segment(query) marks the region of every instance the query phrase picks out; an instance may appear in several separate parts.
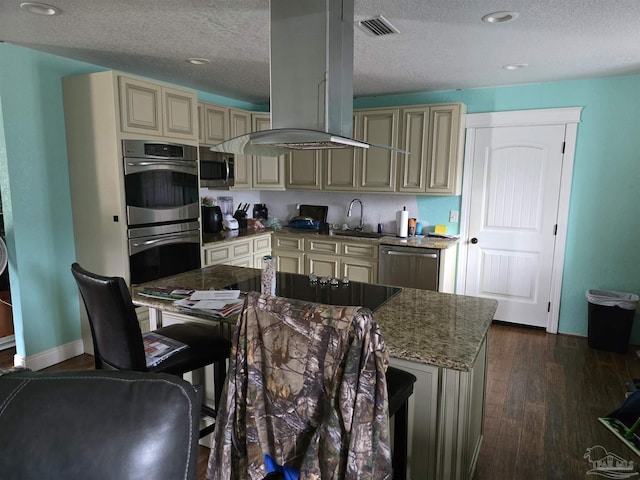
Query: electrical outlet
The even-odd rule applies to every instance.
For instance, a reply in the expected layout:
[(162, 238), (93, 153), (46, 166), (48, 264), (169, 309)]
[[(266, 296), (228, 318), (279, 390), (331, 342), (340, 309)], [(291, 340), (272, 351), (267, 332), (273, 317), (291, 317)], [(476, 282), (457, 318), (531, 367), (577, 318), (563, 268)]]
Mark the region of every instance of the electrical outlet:
[(459, 212), (456, 210), (451, 210), (449, 213), (449, 222), (452, 223), (457, 223), (458, 221), (458, 216)]

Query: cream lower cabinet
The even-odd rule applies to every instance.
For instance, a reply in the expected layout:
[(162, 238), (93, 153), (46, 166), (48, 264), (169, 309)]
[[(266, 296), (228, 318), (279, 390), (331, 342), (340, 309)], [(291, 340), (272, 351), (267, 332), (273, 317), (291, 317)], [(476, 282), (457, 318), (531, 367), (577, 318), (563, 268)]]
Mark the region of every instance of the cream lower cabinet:
[(263, 235), (247, 238), (241, 238), (233, 240), (227, 240), (219, 243), (207, 244), (202, 250), (202, 263), (203, 267), (212, 265), (223, 264), (254, 268), (261, 268), (261, 259), (266, 255), (271, 255), (271, 236), (268, 232)]
[(120, 127), (122, 132), (166, 137), (171, 138), (197, 141), (198, 137), (197, 99), (195, 92), (171, 87), (136, 78), (120, 75), (118, 80), (120, 105)]
[(273, 245), (273, 255), (276, 261), (276, 270), (289, 273), (304, 274), (305, 270), (304, 238), (298, 235), (294, 236), (287, 236), (278, 234), (274, 234), (272, 241)]
[(414, 392), (409, 401), (409, 459), (409, 478), (413, 480), (449, 479), (454, 480), (472, 480), (484, 434), (483, 425), (485, 413), (485, 388), (487, 361), (487, 339), (482, 345), (475, 364), (471, 371), (465, 372), (393, 358), (390, 359), (390, 364), (415, 375), (417, 380), (414, 386)]
[(377, 267), (378, 245), (372, 242), (338, 241), (329, 236), (308, 235), (300, 234), (275, 234), (273, 239), (274, 245), (273, 254), (276, 260), (277, 270), (292, 273), (308, 274), (313, 273), (320, 277), (342, 278), (346, 277), (353, 281), (368, 283), (375, 283), (377, 279)]

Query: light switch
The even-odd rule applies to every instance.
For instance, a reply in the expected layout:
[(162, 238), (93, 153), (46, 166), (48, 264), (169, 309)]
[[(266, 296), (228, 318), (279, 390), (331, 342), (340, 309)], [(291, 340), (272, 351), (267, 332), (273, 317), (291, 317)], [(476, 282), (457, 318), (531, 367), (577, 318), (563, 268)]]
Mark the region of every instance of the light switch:
[(458, 218), (459, 212), (456, 210), (451, 210), (449, 214), (449, 222), (452, 223), (456, 223), (458, 222)]

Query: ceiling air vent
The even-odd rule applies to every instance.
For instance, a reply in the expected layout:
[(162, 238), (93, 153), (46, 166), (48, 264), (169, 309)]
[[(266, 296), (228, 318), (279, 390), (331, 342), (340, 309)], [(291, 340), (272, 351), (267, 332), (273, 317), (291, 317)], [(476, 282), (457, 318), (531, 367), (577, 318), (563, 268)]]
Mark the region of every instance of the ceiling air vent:
[(367, 33), (373, 36), (382, 36), (392, 34), (400, 33), (398, 29), (391, 24), (388, 20), (381, 15), (376, 17), (363, 20), (357, 22), (358, 26)]

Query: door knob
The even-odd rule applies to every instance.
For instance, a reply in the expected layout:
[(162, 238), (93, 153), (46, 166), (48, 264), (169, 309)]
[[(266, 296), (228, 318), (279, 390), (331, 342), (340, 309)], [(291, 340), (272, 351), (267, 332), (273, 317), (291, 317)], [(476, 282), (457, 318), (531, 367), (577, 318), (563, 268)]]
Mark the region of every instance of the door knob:
[(474, 237), (475, 238), (471, 238), (471, 240), (470, 240), (472, 244), (476, 244), (478, 243), (478, 239)]

